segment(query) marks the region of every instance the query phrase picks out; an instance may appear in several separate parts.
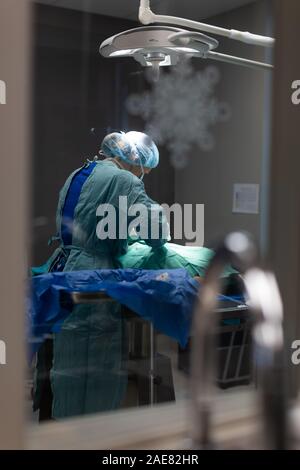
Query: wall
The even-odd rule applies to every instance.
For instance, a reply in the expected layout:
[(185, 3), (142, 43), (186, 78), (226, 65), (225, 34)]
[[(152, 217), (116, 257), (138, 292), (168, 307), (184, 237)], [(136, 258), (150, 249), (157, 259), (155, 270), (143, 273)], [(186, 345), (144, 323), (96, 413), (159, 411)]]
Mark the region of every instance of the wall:
[[(48, 238), (56, 233), (55, 222), (55, 214), (59, 190), (70, 172), (79, 167), (88, 156), (93, 157), (99, 149), (99, 145), (106, 132), (113, 130), (125, 130), (132, 127), (136, 130), (143, 130), (143, 123), (137, 119), (129, 120), (124, 105), (128, 93), (146, 86), (141, 67), (131, 59), (120, 59), (110, 60), (102, 58), (98, 52), (101, 42), (108, 37), (135, 26), (133, 22), (54, 7), (36, 5), (34, 19), (34, 79), (33, 98), (34, 102), (33, 171), (33, 185), (32, 189), (33, 209), (32, 249), (33, 253), (33, 263), (43, 263), (52, 251), (47, 245)], [(160, 168), (145, 178), (145, 186), (151, 197), (158, 201), (169, 203), (174, 200), (174, 176), (168, 160), (162, 149)], [(96, 128), (97, 139), (90, 131), (92, 127)], [(165, 184), (166, 178), (169, 178), (169, 184)]]
[[(216, 65), (221, 72), (221, 81), (217, 93), (220, 100), (229, 103), (232, 113), (230, 121), (216, 126), (213, 132), (216, 138), (215, 148), (210, 152), (195, 151), (191, 156), (189, 166), (182, 171), (176, 171), (176, 201), (183, 203), (205, 203), (205, 244), (209, 245), (226, 232), (237, 229), (243, 229), (249, 231), (259, 240), (261, 236), (260, 215), (241, 215), (232, 213), (233, 183), (260, 183), (263, 173), (263, 154), (268, 152), (265, 139), (268, 122), (267, 118), (268, 110), (265, 105), (267, 88), (270, 84), (270, 74), (241, 67), (207, 60), (207, 65)], [(260, 1), (235, 10), (214, 18), (210, 18), (209, 22), (223, 27), (249, 31), (259, 34), (266, 34), (266, 21), (269, 17), (266, 3)], [(220, 38), (219, 52), (242, 56), (256, 60), (264, 60), (264, 49), (250, 46)], [(198, 61), (194, 61), (195, 66), (202, 68)], [(262, 217), (266, 217), (265, 212)]]
[(6, 343), (6, 364), (0, 364), (0, 449), (22, 449), (24, 434), (23, 422), (24, 414), (24, 386), (23, 375), (26, 355), (24, 345), (24, 325), (25, 271), (24, 254), (27, 250), (28, 196), (28, 145), (29, 125), (28, 125), (30, 50), (29, 39), (30, 33), (29, 0), (1, 0), (0, 29), (0, 74), (7, 87), (7, 97), (6, 104), (0, 105), (0, 151), (1, 157), (0, 190), (1, 230), (0, 239), (0, 249), (1, 263), (0, 286), (1, 303), (0, 312), (0, 340)]

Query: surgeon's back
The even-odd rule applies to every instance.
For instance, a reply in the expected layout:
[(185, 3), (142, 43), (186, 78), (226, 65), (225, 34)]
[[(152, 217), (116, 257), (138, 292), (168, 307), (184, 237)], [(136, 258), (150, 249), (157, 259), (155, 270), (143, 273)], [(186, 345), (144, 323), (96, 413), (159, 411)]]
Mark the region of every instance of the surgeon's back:
[[(70, 247), (71, 251), (66, 265), (65, 270), (112, 268), (118, 266), (117, 257), (127, 252), (127, 240), (123, 235), (121, 240), (119, 234), (120, 197), (126, 197), (127, 207), (137, 203), (143, 203), (150, 211), (150, 206), (155, 204), (145, 193), (144, 184), (130, 172), (119, 168), (112, 160), (98, 161), (92, 172), (82, 187), (79, 199), (75, 209), (72, 225), (72, 239)], [(74, 172), (66, 182), (60, 194), (57, 216), (58, 233), (60, 233), (63, 220), (62, 216), (67, 195), (74, 176)], [(99, 239), (97, 232), (101, 219), (100, 213), (105, 214), (105, 205), (109, 205), (108, 213), (114, 217), (109, 219), (110, 225), (106, 227), (107, 239)], [(155, 240), (148, 239), (147, 243), (154, 246), (161, 246), (166, 240)], [(122, 213), (123, 221), (128, 222), (127, 214)]]

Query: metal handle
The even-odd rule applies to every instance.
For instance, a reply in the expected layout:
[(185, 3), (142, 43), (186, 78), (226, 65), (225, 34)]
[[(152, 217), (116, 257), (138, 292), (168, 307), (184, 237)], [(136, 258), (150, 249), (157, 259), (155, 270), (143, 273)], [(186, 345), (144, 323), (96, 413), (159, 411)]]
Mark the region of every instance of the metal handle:
[(178, 46), (185, 47), (191, 47), (196, 49), (200, 52), (207, 52), (211, 50), (216, 49), (219, 45), (219, 41), (202, 33), (186, 31), (171, 34), (168, 38), (171, 42)]

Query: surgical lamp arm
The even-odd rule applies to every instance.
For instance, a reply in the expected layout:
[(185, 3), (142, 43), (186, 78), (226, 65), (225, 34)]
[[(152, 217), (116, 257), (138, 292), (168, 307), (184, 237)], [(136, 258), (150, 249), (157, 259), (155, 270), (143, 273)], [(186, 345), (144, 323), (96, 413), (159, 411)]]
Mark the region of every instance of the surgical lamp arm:
[(245, 43), (265, 47), (273, 47), (275, 43), (275, 39), (273, 38), (240, 31), (232, 29), (231, 30), (187, 19), (177, 17), (162, 15), (157, 15), (151, 11), (150, 0), (141, 0), (139, 11), (139, 19), (141, 23), (147, 25), (154, 23), (174, 24), (173, 25), (185, 27), (200, 31), (222, 36)]
[[(217, 48), (219, 43), (216, 39), (210, 37), (198, 32), (185, 31), (169, 35), (169, 40), (178, 46), (185, 47), (191, 47), (194, 49), (199, 51), (199, 54), (196, 53), (190, 54), (194, 57), (198, 57), (220, 61), (255, 69), (273, 70), (273, 65), (257, 61), (214, 52), (213, 49)], [(203, 46), (204, 42), (207, 46), (207, 51), (204, 51)]]
[(205, 58), (214, 60), (228, 63), (242, 66), (254, 69), (262, 69), (271, 71), (275, 68), (274, 67), (273, 65), (261, 62), (251, 60), (237, 57), (225, 54), (223, 54), (215, 52), (208, 52), (205, 57)]

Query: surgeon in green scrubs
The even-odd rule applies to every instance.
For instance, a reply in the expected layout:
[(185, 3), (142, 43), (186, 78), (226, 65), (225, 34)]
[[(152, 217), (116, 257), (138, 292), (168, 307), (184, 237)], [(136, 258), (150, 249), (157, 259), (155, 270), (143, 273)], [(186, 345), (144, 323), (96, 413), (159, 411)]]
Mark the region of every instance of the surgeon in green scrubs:
[[(143, 204), (147, 209), (149, 220), (157, 210), (156, 217), (159, 224), (159, 236), (152, 240), (150, 231), (144, 238), (145, 243), (155, 250), (161, 248), (167, 241), (168, 223), (161, 208), (147, 196), (142, 180), (143, 176), (159, 165), (159, 152), (151, 138), (140, 132), (114, 133), (107, 136), (102, 143), (101, 152), (105, 159), (89, 163), (81, 170), (76, 170), (67, 180), (60, 193), (57, 215), (57, 227), (61, 246), (54, 254), (48, 263), (51, 271), (60, 270), (66, 271), (103, 269), (119, 267), (118, 258), (126, 253), (128, 246), (128, 240), (115, 237), (100, 240), (97, 231), (99, 223), (98, 209), (100, 205), (108, 204), (115, 208), (118, 215), (120, 196), (126, 196), (128, 208), (135, 204)], [(59, 333), (55, 334), (53, 352), (53, 366), (51, 372), (51, 383), (53, 395), (52, 415), (54, 419), (112, 410), (119, 407), (125, 394), (127, 385), (126, 354), (127, 347), (124, 324), (119, 305), (110, 302), (99, 305), (81, 305), (74, 307)], [(129, 226), (130, 218), (127, 213), (125, 225)]]

